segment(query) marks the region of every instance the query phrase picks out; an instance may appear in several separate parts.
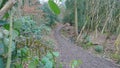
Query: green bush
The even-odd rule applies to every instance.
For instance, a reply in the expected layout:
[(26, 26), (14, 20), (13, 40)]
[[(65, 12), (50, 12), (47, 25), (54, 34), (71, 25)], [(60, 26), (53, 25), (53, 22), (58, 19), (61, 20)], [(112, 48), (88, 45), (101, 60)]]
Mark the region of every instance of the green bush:
[(98, 45), (96, 46), (95, 47), (95, 51), (101, 53), (103, 50), (103, 46), (99, 45)]

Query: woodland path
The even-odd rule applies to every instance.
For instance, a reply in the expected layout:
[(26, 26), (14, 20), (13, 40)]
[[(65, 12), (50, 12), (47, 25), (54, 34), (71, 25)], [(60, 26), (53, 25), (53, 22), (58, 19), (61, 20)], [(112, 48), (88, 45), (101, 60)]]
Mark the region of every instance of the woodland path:
[(82, 47), (77, 46), (64, 38), (61, 36), (60, 31), (63, 26), (58, 26), (54, 31), (55, 40), (56, 40), (58, 44), (57, 47), (57, 51), (61, 52), (60, 53), (60, 59), (59, 57), (60, 60), (63, 64), (63, 68), (72, 68), (70, 66), (70, 62), (73, 60), (81, 60), (82, 62), (82, 64), (77, 68), (120, 68), (120, 66), (118, 66), (111, 62), (103, 58), (97, 57), (94, 56), (81, 48)]

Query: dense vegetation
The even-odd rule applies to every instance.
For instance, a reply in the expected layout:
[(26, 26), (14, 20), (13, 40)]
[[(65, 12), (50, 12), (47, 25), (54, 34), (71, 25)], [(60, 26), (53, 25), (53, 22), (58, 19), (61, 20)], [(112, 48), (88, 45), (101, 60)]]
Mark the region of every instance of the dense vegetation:
[[(47, 0), (49, 1), (41, 4), (38, 0), (21, 0), (23, 1), (17, 0), (1, 0), (0, 3), (0, 67), (3, 68), (52, 68), (56, 68), (56, 65), (59, 65), (60, 68), (62, 68), (62, 64), (55, 59), (59, 56), (59, 53), (55, 49), (56, 44), (53, 38), (51, 38), (52, 31), (55, 29), (56, 23), (61, 23), (65, 26), (61, 31), (62, 34), (72, 42), (76, 43), (81, 47), (93, 53), (98, 54), (103, 56), (105, 53), (105, 56), (114, 61), (118, 64), (120, 64), (120, 0)], [(71, 63), (72, 68), (76, 68), (74, 67), (77, 66), (78, 62), (77, 60), (73, 60)], [(104, 40), (105, 41), (101, 43), (92, 41), (91, 35), (94, 35), (95, 39), (95, 40)], [(110, 40), (113, 39), (112, 43), (110, 46), (106, 45), (110, 43), (105, 43)], [(105, 34), (105, 38), (99, 39), (99, 37), (104, 36)]]
[[(23, 16), (21, 11), (23, 10), (18, 7), (22, 6), (23, 3), (27, 5), (28, 5), (28, 12), (29, 10), (29, 3), (23, 2), (16, 3), (14, 7), (8, 12), (10, 13), (5, 14), (3, 18), (1, 19), (0, 23), (2, 27), (0, 27), (0, 67), (3, 68), (37, 68), (51, 68), (55, 67), (55, 62), (56, 64), (55, 57), (59, 56), (59, 53), (54, 51), (54, 47), (55, 45), (53, 40), (48, 38), (46, 38), (50, 35), (51, 31), (51, 27), (50, 27), (56, 18), (54, 12), (56, 13), (56, 11), (54, 11), (53, 12), (50, 10), (49, 6), (52, 7), (53, 10), (54, 10), (54, 7), (51, 6), (56, 4), (52, 1), (49, 1), (49, 5), (45, 3), (41, 10), (43, 10), (45, 14), (42, 19), (38, 22), (34, 20), (35, 15), (29, 15)], [(0, 5), (2, 9), (7, 2), (7, 0), (3, 0)], [(18, 12), (17, 9), (19, 10), (19, 13), (16, 12)], [(25, 13), (24, 11), (23, 15)], [(41, 14), (43, 14), (42, 11)], [(15, 15), (15, 16), (12, 15), (16, 14)], [(12, 2), (11, 0), (10, 2)]]
[[(118, 0), (97, 0), (99, 1), (93, 0), (77, 0), (77, 4), (76, 8), (77, 6), (78, 16), (78, 23), (79, 31), (81, 30), (84, 25), (85, 29), (90, 31), (93, 30), (91, 31), (97, 30), (101, 32), (115, 33), (119, 34), (120, 30), (120, 25), (119, 21), (120, 13), (120, 7), (119, 9), (120, 5), (119, 6), (120, 1)], [(64, 22), (68, 22), (73, 25), (74, 25), (74, 7), (76, 7), (72, 5), (74, 5), (74, 0), (68, 0), (65, 2), (66, 6), (66, 10), (65, 14), (66, 13), (64, 18)]]

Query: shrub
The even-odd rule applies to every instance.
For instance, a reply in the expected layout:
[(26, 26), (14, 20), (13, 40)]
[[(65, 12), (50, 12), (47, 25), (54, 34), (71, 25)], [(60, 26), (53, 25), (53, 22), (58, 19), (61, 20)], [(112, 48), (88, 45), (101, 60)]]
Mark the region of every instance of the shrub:
[(101, 52), (103, 51), (103, 46), (99, 45), (95, 46), (95, 51), (100, 53)]

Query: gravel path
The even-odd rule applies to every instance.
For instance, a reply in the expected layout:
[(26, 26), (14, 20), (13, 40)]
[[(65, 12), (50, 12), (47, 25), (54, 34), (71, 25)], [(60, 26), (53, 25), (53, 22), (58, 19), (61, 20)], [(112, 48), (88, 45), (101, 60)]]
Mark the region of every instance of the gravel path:
[(118, 66), (107, 60), (103, 58), (93, 56), (93, 55), (87, 52), (81, 48), (72, 43), (61, 36), (60, 31), (60, 29), (64, 26), (60, 26), (56, 28), (54, 33), (55, 39), (57, 42), (58, 43), (57, 50), (58, 51), (60, 52), (60, 60), (63, 64), (63, 68), (72, 68), (70, 66), (70, 62), (73, 60), (82, 60), (83, 63), (77, 68), (120, 68), (120, 66)]

